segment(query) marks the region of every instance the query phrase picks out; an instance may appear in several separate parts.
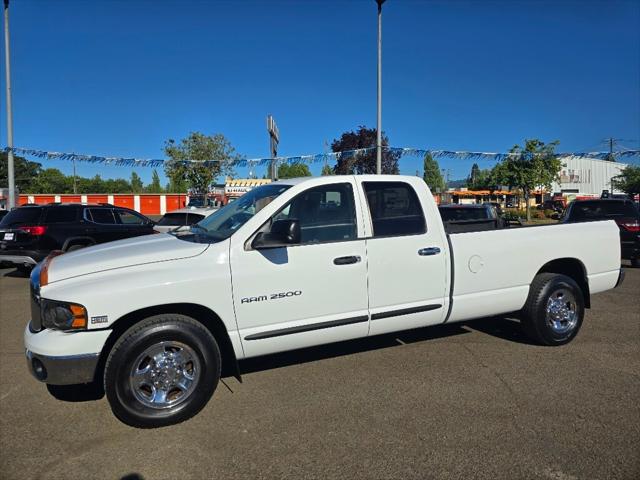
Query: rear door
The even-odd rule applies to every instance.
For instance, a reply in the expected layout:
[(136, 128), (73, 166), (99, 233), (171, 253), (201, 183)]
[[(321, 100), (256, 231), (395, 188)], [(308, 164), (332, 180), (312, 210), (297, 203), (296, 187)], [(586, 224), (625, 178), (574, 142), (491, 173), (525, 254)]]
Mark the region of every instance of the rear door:
[(422, 202), (413, 185), (407, 181), (384, 181), (367, 180), (359, 182), (371, 230), (367, 239), (369, 309), (371, 314), (370, 335), (441, 323), (445, 317), (445, 300), (449, 276), (445, 242), (442, 229), (427, 223), (425, 218), (439, 218), (435, 203)]

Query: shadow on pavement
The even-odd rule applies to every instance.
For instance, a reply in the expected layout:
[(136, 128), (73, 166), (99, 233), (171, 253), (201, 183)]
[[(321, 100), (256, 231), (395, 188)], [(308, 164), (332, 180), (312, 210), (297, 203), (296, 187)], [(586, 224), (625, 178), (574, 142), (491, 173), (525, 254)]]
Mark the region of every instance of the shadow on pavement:
[(318, 346), (247, 359), (240, 362), (240, 372), (245, 374), (311, 362), (385, 348), (463, 334), (470, 333), (462, 324), (453, 324), (451, 325), (441, 325), (358, 339)]
[(59, 400), (69, 402), (82, 402), (99, 400), (104, 397), (104, 389), (99, 383), (95, 382), (91, 384), (65, 385), (51, 385), (47, 384), (47, 389), (52, 396)]
[(28, 279), (30, 276), (31, 271), (22, 270), (16, 269), (12, 269), (4, 270), (4, 268), (2, 272), (0, 272), (0, 276), (2, 276), (12, 278), (23, 278)]
[(467, 327), (472, 329), (489, 335), (495, 337), (513, 342), (530, 345), (538, 345), (527, 337), (523, 332), (519, 321), (514, 319), (502, 317), (489, 317), (476, 320), (470, 321), (464, 323)]

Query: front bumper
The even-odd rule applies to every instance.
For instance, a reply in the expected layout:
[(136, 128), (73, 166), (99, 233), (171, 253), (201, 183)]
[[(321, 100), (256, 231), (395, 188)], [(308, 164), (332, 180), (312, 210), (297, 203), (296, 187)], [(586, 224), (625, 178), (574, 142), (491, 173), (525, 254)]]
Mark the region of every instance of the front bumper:
[(28, 324), (24, 332), (24, 338), (25, 352), (30, 373), (38, 380), (52, 385), (63, 385), (87, 383), (93, 382), (101, 352), (112, 330), (107, 329), (99, 330), (87, 330), (72, 332), (65, 332), (46, 328), (34, 333)]
[(37, 354), (26, 349), (26, 357), (29, 370), (34, 377), (38, 380), (49, 384), (58, 385), (66, 385), (87, 383), (91, 383), (94, 379), (96, 369), (99, 358), (99, 354), (88, 354), (65, 356), (49, 356)]

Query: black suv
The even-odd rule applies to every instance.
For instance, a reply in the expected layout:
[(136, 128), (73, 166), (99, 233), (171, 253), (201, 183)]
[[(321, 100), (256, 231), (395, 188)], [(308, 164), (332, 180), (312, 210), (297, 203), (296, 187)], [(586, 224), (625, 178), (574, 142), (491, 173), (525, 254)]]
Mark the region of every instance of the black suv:
[(563, 223), (570, 223), (603, 220), (615, 220), (620, 230), (621, 249), (622, 259), (629, 259), (634, 267), (640, 266), (640, 212), (631, 200), (625, 199), (611, 199), (577, 200), (570, 203), (562, 220)]
[(135, 211), (106, 204), (56, 204), (22, 206), (11, 211), (0, 221), (0, 263), (12, 264), (22, 270), (28, 270), (44, 258), (53, 250), (71, 251), (91, 245), (136, 236), (154, 233), (153, 228), (154, 222)]

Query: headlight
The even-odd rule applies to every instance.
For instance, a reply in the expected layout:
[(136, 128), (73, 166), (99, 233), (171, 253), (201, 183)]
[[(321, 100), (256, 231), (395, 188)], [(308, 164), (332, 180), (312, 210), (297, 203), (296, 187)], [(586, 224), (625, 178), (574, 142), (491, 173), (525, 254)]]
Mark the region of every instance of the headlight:
[(87, 324), (87, 314), (86, 310), (82, 305), (71, 303), (41, 299), (42, 326), (45, 328), (60, 330), (73, 330), (86, 328)]

